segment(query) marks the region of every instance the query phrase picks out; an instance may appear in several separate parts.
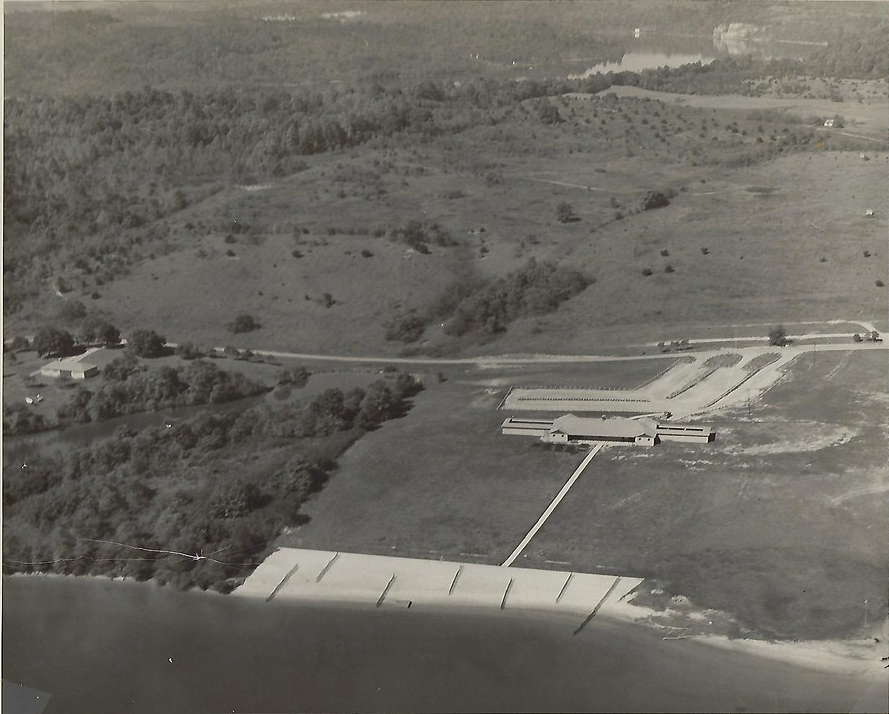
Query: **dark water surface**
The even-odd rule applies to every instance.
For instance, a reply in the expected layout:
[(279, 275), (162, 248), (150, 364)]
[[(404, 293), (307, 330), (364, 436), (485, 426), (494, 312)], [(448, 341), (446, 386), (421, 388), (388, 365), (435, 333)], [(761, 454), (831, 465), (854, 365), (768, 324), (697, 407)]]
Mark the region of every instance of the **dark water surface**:
[(147, 584), (89, 579), (30, 576), (3, 579), (3, 679), (52, 694), (46, 713), (166, 712), (505, 711), (849, 711), (864, 689), (861, 681), (838, 673), (813, 672), (688, 640), (663, 642), (659, 633), (640, 626), (599, 619), (573, 638), (574, 623), (519, 618), (498, 612), (487, 615), (412, 610), (369, 610), (263, 602), (205, 593), (181, 593)]

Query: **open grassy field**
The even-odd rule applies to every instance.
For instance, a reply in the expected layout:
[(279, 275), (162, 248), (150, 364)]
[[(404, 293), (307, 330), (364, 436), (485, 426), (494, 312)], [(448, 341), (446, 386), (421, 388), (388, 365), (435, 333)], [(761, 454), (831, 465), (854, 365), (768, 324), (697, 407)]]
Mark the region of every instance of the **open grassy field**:
[[(602, 450), (527, 549), (522, 566), (622, 573), (656, 580), (669, 595), (684, 595), (697, 605), (726, 612), (746, 628), (768, 636), (825, 638), (859, 633), (864, 598), (878, 611), (886, 606), (886, 511), (889, 482), (885, 448), (887, 391), (877, 383), (887, 368), (884, 352), (837, 353), (800, 357), (787, 375), (749, 413), (745, 407), (707, 419), (718, 427), (717, 442), (707, 445), (667, 443), (649, 450), (614, 446)], [(544, 450), (532, 438), (501, 436), (497, 429), (503, 413), (494, 411), (503, 391), (452, 379), (422, 392), (408, 417), (388, 423), (349, 449), (325, 491), (307, 505), (312, 521), (282, 538), (282, 544), (302, 547), (500, 562), (515, 546), (574, 468), (581, 456)]]
[(280, 545), (419, 557), (444, 557), (501, 563), (518, 543), (582, 458), (579, 454), (557, 453), (535, 448), (530, 440), (500, 436), (498, 428), (504, 416), (495, 410), (503, 391), (453, 381), (430, 387), (416, 397), (414, 406), (406, 418), (392, 421), (362, 439), (339, 459), (339, 467), (324, 490), (302, 509), (312, 521), (280, 539)]

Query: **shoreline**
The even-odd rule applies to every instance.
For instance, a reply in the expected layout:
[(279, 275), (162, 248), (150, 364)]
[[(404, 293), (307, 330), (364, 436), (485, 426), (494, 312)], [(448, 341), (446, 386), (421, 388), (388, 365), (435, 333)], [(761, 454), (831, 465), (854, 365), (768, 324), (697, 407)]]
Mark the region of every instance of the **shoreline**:
[[(719, 649), (736, 651), (767, 659), (780, 661), (808, 669), (835, 672), (841, 670), (849, 674), (871, 678), (882, 674), (889, 679), (889, 670), (884, 669), (884, 664), (879, 657), (888, 655), (886, 633), (889, 629), (889, 617), (883, 621), (883, 637), (876, 643), (872, 637), (855, 639), (795, 640), (774, 640), (746, 638), (733, 638), (719, 634), (706, 634), (692, 635), (687, 638)], [(601, 615), (619, 621), (642, 625), (654, 629), (661, 628), (644, 621), (647, 617), (663, 615), (654, 609), (625, 602), (611, 603), (610, 608)]]
[[(721, 650), (734, 652), (757, 658), (769, 660), (811, 671), (831, 672), (868, 680), (886, 677), (889, 685), (889, 670), (879, 658), (889, 655), (889, 622), (887, 617), (883, 622), (879, 643), (874, 638), (811, 640), (770, 640), (746, 638), (731, 638), (725, 635), (697, 634), (681, 638)], [(350, 611), (378, 611), (389, 614), (409, 609), (403, 606), (391, 605), (379, 607), (349, 599), (348, 595), (323, 599), (290, 597), (268, 602), (256, 597), (233, 598), (217, 591), (192, 588), (186, 591), (174, 590), (153, 580), (139, 581), (126, 577), (112, 577), (100, 575), (68, 575), (57, 573), (12, 573), (3, 579), (68, 579), (110, 583), (126, 583), (130, 586), (148, 586), (155, 590), (236, 600), (276, 608), (290, 607)], [(489, 607), (467, 604), (454, 605), (423, 603), (413, 609), (423, 614), (452, 615), (483, 618), (504, 617), (518, 621), (536, 620), (577, 628), (584, 619), (576, 614), (540, 608), (518, 607), (493, 610)], [(615, 625), (631, 625), (655, 634), (667, 627), (651, 623), (650, 618), (664, 614), (648, 607), (632, 604), (632, 593), (625, 600), (606, 603), (588, 626), (592, 630), (595, 620), (606, 620)]]

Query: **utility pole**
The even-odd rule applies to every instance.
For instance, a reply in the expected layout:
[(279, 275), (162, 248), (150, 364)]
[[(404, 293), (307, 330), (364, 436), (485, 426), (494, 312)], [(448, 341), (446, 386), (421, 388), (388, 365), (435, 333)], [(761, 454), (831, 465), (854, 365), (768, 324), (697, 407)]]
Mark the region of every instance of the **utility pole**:
[(864, 627), (866, 630), (867, 626), (867, 607), (868, 601), (866, 598), (864, 601)]

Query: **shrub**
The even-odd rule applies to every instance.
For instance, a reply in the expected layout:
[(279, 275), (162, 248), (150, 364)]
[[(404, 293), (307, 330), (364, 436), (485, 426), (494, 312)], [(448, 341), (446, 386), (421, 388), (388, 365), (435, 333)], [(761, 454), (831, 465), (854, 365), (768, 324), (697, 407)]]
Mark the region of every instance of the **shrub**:
[(108, 346), (116, 345), (120, 343), (120, 330), (108, 321), (95, 319), (91, 319), (84, 322), (80, 330), (79, 337), (81, 342), (88, 343), (98, 342)]
[(425, 328), (424, 322), (417, 314), (408, 314), (394, 319), (386, 325), (385, 336), (385, 340), (407, 343), (415, 342), (422, 336)]
[(884, 282), (881, 280), (879, 279), (875, 281), (875, 285), (878, 287), (884, 287)]
[(653, 273), (652, 269), (651, 269), (647, 267), (642, 270), (643, 277), (644, 276), (651, 276)]
[(73, 322), (82, 319), (86, 316), (87, 312), (85, 305), (80, 300), (66, 300), (59, 309), (59, 318), (66, 322)]
[(227, 325), (228, 329), (235, 334), (250, 332), (260, 328), (261, 326), (250, 314), (239, 314), (232, 322)]
[(361, 252), (361, 256), (367, 258), (373, 257), (374, 254), (369, 250), (364, 248)]
[(21, 336), (15, 336), (10, 342), (8, 348), (9, 350), (14, 352), (28, 349), (31, 345), (30, 341), (26, 338)]
[(45, 327), (38, 331), (34, 337), (32, 342), (32, 346), (39, 356), (43, 357), (53, 354), (62, 354), (71, 350), (75, 341), (69, 332), (52, 327)]
[(670, 203), (669, 198), (663, 193), (659, 191), (650, 191), (644, 196), (642, 203), (642, 210), (650, 210), (662, 207), (667, 207)]
[(787, 332), (783, 325), (774, 326), (769, 332), (768, 335), (770, 345), (777, 346), (783, 346), (787, 344)]
[(133, 331), (128, 340), (128, 345), (137, 356), (145, 358), (161, 357), (164, 353), (164, 347), (166, 343), (166, 338), (151, 330), (140, 330)]
[(205, 356), (207, 355), (193, 343), (188, 342), (178, 345), (175, 351), (178, 356), (185, 360), (194, 360)]
[(668, 264), (665, 268), (665, 273), (673, 273), (676, 271), (675, 270), (672, 265)]
[(561, 223), (568, 223), (575, 219), (575, 217), (572, 206), (565, 202), (558, 204), (556, 210), (557, 220)]
[(280, 385), (285, 385), (301, 387), (307, 383), (310, 373), (303, 365), (282, 370), (278, 375), (277, 382)]

